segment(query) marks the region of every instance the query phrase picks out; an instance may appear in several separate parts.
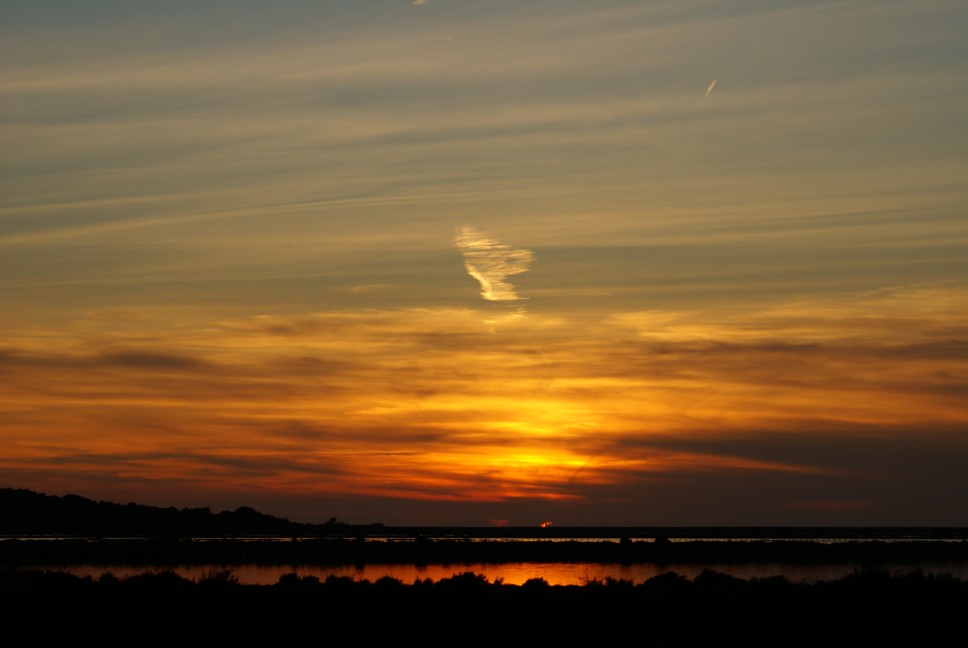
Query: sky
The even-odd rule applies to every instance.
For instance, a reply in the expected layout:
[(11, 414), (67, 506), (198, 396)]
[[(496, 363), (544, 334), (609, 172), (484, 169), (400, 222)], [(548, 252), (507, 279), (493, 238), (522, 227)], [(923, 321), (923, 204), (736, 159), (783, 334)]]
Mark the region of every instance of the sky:
[(443, 525), (968, 525), (968, 39), (968, 6), (961, 0), (716, 1), (432, 0), (165, 0), (1, 0), (0, 5), (0, 486), (164, 506), (253, 507), (298, 521)]

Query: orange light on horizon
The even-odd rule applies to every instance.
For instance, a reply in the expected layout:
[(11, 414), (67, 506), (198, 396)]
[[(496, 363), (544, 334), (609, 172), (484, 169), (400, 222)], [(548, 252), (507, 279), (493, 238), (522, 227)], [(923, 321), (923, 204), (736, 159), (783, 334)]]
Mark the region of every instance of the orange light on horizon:
[[(160, 316), (131, 322), (91, 318), (75, 330), (29, 330), (7, 339), (0, 395), (4, 448), (0, 470), (29, 472), (28, 486), (69, 483), (149, 489), (162, 482), (196, 489), (388, 498), (422, 501), (498, 502), (503, 501), (586, 502), (606, 491), (677, 475), (796, 474), (820, 478), (839, 476), (844, 468), (834, 462), (809, 462), (783, 449), (818, 434), (887, 435), (968, 421), (958, 396), (965, 363), (957, 353), (941, 354), (933, 342), (968, 324), (968, 289), (869, 296), (868, 305), (780, 304), (767, 311), (709, 314), (658, 312), (618, 313), (583, 328), (532, 312), (525, 322), (492, 333), (473, 310), (427, 309), (256, 317), (184, 331)], [(765, 454), (749, 451), (766, 433), (778, 452)], [(868, 328), (862, 340), (854, 334), (858, 320)]]

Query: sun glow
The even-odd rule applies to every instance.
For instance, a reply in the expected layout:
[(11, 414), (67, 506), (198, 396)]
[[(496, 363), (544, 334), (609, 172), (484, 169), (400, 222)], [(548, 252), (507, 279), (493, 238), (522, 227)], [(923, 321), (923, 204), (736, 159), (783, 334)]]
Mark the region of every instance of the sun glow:
[[(871, 295), (842, 320), (837, 309), (804, 303), (757, 313), (710, 318), (690, 312), (612, 315), (584, 328), (535, 314), (495, 335), (476, 310), (430, 309), (255, 318), (166, 329), (167, 316), (117, 320), (93, 316), (73, 340), (27, 329), (16, 337), (17, 351), (3, 355), (9, 377), (0, 386), (7, 446), (0, 469), (12, 470), (25, 462), (57, 484), (64, 471), (96, 483), (109, 468), (114, 480), (214, 485), (238, 481), (257, 492), (334, 494), (432, 501), (500, 502), (514, 500), (585, 502), (589, 493), (681, 475), (770, 474), (832, 477), (840, 473), (781, 450), (784, 439), (812, 436), (818, 410), (846, 430), (919, 421), (965, 422), (964, 410), (950, 405), (959, 357), (932, 353), (932, 341), (968, 321), (968, 302), (959, 291)], [(779, 448), (776, 458), (749, 453), (744, 438), (762, 429)], [(923, 313), (901, 329), (878, 311)], [(935, 301), (944, 305), (941, 323), (929, 316)], [(866, 321), (864, 340), (855, 339), (856, 318)], [(898, 348), (908, 355), (903, 368), (893, 365)], [(749, 322), (771, 322), (765, 333)]]

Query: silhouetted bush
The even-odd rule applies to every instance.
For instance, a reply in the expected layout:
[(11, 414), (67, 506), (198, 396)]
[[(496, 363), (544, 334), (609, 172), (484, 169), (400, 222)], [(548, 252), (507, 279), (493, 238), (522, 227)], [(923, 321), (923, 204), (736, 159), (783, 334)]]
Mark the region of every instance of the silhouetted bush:
[(212, 588), (216, 587), (221, 588), (236, 586), (240, 584), (238, 579), (231, 570), (213, 570), (200, 577), (198, 581), (198, 585), (208, 588)]
[(682, 575), (674, 572), (667, 572), (653, 577), (644, 582), (640, 587), (646, 590), (654, 592), (665, 592), (682, 591), (691, 588), (692, 583)]
[(387, 575), (381, 577), (374, 582), (374, 586), (385, 588), (392, 588), (394, 589), (398, 588), (403, 587), (403, 583), (398, 579), (392, 577)]
[[(671, 571), (637, 585), (618, 579), (589, 581), (585, 586), (551, 586), (542, 578), (529, 579), (521, 588), (490, 582), (482, 575), (466, 571), (434, 583), (418, 579), (411, 586), (386, 576), (373, 583), (334, 576), (323, 581), (289, 572), (273, 586), (241, 585), (230, 571), (215, 571), (194, 582), (170, 572), (147, 572), (129, 577), (81, 578), (60, 572), (0, 569), (0, 609), (5, 614), (4, 645), (240, 645), (307, 645), (399, 642), (420, 632), (421, 645), (614, 645), (633, 637), (647, 637), (650, 643), (680, 645), (731, 639), (750, 645), (861, 645), (902, 640), (917, 645), (937, 644), (945, 633), (960, 632), (968, 602), (968, 584), (949, 575), (933, 576), (915, 572), (894, 576), (880, 570), (864, 570), (833, 582), (790, 583), (782, 578), (744, 580), (710, 571), (689, 580)], [(479, 627), (501, 628), (500, 636), (467, 631)]]
[(697, 586), (709, 589), (715, 588), (721, 590), (734, 590), (746, 584), (746, 580), (706, 568), (700, 574), (696, 576), (693, 582)]
[(480, 589), (489, 585), (488, 578), (484, 575), (468, 571), (458, 574), (456, 574), (449, 578), (442, 579), (438, 584), (439, 587), (467, 589)]

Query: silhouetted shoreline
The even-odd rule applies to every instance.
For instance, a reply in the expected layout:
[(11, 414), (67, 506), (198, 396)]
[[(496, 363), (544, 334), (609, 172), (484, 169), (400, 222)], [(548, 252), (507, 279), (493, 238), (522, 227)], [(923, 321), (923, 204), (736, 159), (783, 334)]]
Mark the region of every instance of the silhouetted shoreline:
[(656, 564), (717, 563), (855, 564), (859, 567), (885, 564), (968, 563), (968, 542), (893, 542), (873, 541), (826, 544), (812, 541), (674, 542), (663, 543), (615, 542), (486, 540), (474, 542), (450, 539), (424, 539), (377, 542), (358, 539), (321, 538), (280, 541), (241, 539), (194, 540), (164, 539), (83, 539), (39, 540), (11, 539), (0, 541), (0, 566), (89, 564), (102, 565), (293, 564), (308, 565), (501, 563), (518, 562), (652, 563)]
[[(473, 528), (354, 526), (333, 520), (323, 525), (298, 524), (243, 508), (230, 512), (123, 505), (4, 489), (0, 490), (0, 602), (5, 624), (0, 640), (6, 646), (87, 645), (110, 646), (250, 646), (415, 643), (425, 646), (556, 646), (672, 643), (680, 645), (736, 639), (747, 645), (821, 646), (908, 642), (921, 646), (961, 630), (963, 610), (968, 608), (968, 583), (951, 575), (919, 571), (919, 564), (968, 564), (968, 528), (805, 528), (801, 527)], [(482, 574), (461, 573), (460, 564), (555, 562), (684, 565), (763, 563), (848, 565), (854, 569), (846, 578), (812, 583), (792, 582), (782, 577), (744, 579), (707, 570), (692, 580), (671, 572), (638, 583), (609, 579), (578, 585), (551, 585), (537, 577), (520, 586), (488, 581)], [(405, 583), (389, 578), (358, 582), (346, 577), (283, 576), (275, 585), (241, 584), (225, 569), (192, 582), (166, 569), (181, 565), (277, 565), (455, 564), (454, 577)], [(98, 578), (75, 576), (62, 570), (74, 565), (143, 566), (146, 573), (121, 579), (107, 573)], [(911, 567), (888, 573), (885, 564)]]
[(519, 586), (493, 582), (469, 572), (435, 582), (419, 581), (409, 585), (387, 577), (372, 582), (333, 577), (325, 580), (288, 574), (271, 586), (238, 584), (230, 572), (214, 572), (195, 582), (167, 572), (118, 579), (108, 574), (96, 580), (57, 572), (0, 570), (0, 602), (7, 618), (4, 634), (5, 645), (134, 645), (145, 646), (196, 645), (285, 645), (348, 642), (365, 645), (389, 642), (438, 646), (608, 645), (632, 643), (717, 641), (727, 638), (740, 639), (747, 645), (869, 645), (874, 641), (910, 641), (919, 646), (959, 630), (968, 596), (968, 583), (952, 577), (912, 573), (895, 577), (878, 570), (861, 570), (836, 581), (807, 584), (776, 578), (744, 580), (708, 570), (691, 580), (670, 572), (636, 585), (622, 580), (594, 581), (582, 586), (551, 586), (537, 578)]
[(378, 523), (362, 525), (345, 523), (333, 518), (322, 524), (299, 523), (259, 512), (249, 507), (216, 513), (207, 508), (165, 508), (133, 503), (123, 504), (93, 500), (75, 495), (54, 496), (23, 489), (0, 488), (0, 537), (42, 537), (184, 539), (213, 538), (317, 538), (354, 539), (363, 538), (412, 540), (517, 539), (526, 540), (600, 539), (653, 540), (661, 541), (681, 539), (698, 540), (841, 540), (968, 541), (968, 527), (903, 527), (703, 526), (493, 527), (403, 526), (391, 527)]
[(656, 564), (769, 562), (794, 564), (841, 563), (868, 566), (888, 563), (914, 565), (924, 562), (968, 563), (968, 528), (894, 527), (860, 528), (792, 527), (387, 527), (380, 525), (349, 525), (333, 519), (321, 525), (295, 523), (242, 507), (233, 512), (212, 513), (209, 509), (178, 509), (95, 501), (73, 495), (56, 497), (25, 490), (0, 489), (0, 566), (93, 564), (98, 565), (286, 564), (323, 565), (413, 563), (443, 564), (525, 562), (652, 563)]

